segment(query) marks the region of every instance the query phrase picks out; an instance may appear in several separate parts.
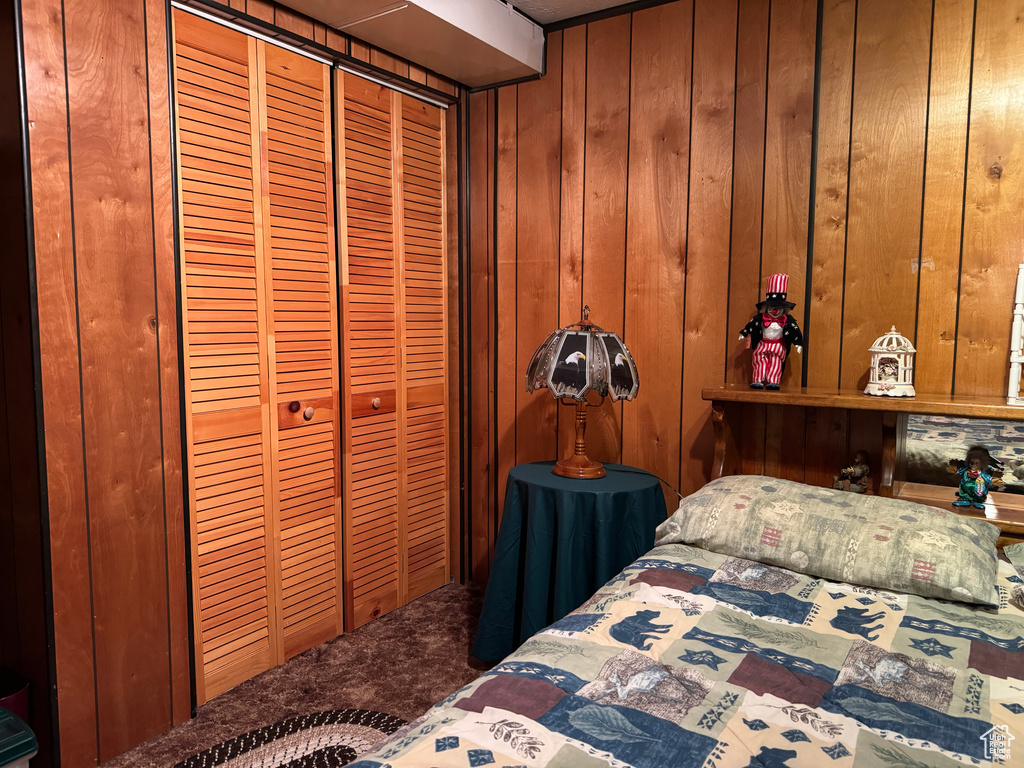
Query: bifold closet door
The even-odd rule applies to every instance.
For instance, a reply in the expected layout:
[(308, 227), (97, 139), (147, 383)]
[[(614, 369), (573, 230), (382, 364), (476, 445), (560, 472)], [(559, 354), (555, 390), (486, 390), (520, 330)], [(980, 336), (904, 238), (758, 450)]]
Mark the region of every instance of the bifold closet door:
[(399, 135), (401, 222), (402, 361), (405, 409), (404, 418), (405, 524), (404, 528), (407, 594), (409, 601), (449, 581), (448, 536), (446, 373), (447, 360), (444, 158), (443, 116), (440, 109), (403, 95), (399, 97), (401, 122)]
[(337, 421), (337, 354), (328, 80), (325, 66), (175, 10), (175, 82), (181, 216), (181, 259), (186, 412), (197, 694), (200, 702), (340, 632), (340, 487)]
[(448, 581), (445, 388), (445, 321), (443, 124), (439, 110), (354, 75), (337, 72), (335, 129), (338, 148), (344, 375), (343, 382), (343, 426), (346, 616), (354, 628)]
[(267, 279), (271, 365), (275, 404), (273, 440), (274, 495), (280, 540), (281, 618), (285, 658), (295, 655), (339, 634), (342, 630), (340, 550), (341, 521), (336, 262), (331, 148), (329, 71), (324, 65), (272, 45), (261, 44), (262, 62), (261, 103), (264, 109), (267, 160), (262, 198), (266, 213), (269, 261)]
[(185, 382), (197, 694), (200, 702), (273, 665), (280, 655), (277, 610), (279, 590), (274, 542), (277, 538), (271, 498), (271, 414), (265, 286), (256, 56), (256, 41), (183, 12), (175, 11), (175, 66), (181, 223), (182, 314), (186, 369)]

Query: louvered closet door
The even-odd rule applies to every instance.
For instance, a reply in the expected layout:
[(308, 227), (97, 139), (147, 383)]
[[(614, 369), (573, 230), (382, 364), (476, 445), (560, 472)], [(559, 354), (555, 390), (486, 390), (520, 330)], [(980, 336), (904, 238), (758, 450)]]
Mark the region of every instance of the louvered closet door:
[(399, 143), (401, 161), (402, 271), (405, 408), (405, 538), (407, 597), (411, 600), (449, 581), (447, 508), (446, 307), (444, 164), (444, 135), (441, 109), (401, 95), (401, 129)]
[(276, 637), (276, 558), (272, 544), (276, 535), (270, 500), (270, 390), (266, 362), (268, 349), (263, 307), (263, 245), (261, 236), (259, 125), (254, 118), (257, 88), (256, 41), (175, 10), (175, 67), (182, 234), (181, 244), (186, 418), (192, 546), (197, 695), (200, 702), (273, 665), (279, 655)]
[(444, 200), (443, 133), (440, 110), (350, 74), (337, 73), (339, 157), (345, 158), (339, 198), (344, 200), (342, 243), (345, 473), (346, 591), (351, 626), (356, 626), (449, 581), (446, 484)]
[(340, 72), (336, 73), (336, 130), (338, 138), (342, 211), (342, 281), (345, 378), (343, 383), (344, 399), (346, 617), (351, 629), (398, 606), (399, 576), (398, 368), (398, 349), (396, 292), (398, 285), (395, 232), (392, 91), (358, 77)]
[(281, 620), (286, 657), (301, 652), (341, 633), (340, 532), (340, 456), (338, 438), (338, 363), (335, 254), (330, 147), (330, 78), (326, 66), (282, 49), (261, 43), (260, 50), (266, 73), (259, 90), (264, 99), (267, 164), (264, 184), (269, 262), (267, 270), (276, 433), (273, 444), (276, 515), (279, 522), (281, 573)]
[(321, 64), (175, 10), (175, 73), (182, 228), (182, 288), (192, 549), (197, 693), (200, 702), (341, 632), (340, 535), (340, 455), (338, 437), (338, 354), (328, 70)]

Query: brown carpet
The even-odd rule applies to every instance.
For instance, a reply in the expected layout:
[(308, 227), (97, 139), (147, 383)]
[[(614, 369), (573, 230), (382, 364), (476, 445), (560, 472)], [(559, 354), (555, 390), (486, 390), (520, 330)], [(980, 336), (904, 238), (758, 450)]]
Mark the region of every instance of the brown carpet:
[(286, 718), (321, 711), (354, 708), (384, 712), (411, 721), (452, 692), (474, 679), (491, 666), (469, 656), (483, 595), (481, 586), (452, 584), (439, 589), (368, 624), (317, 647), (226, 692), (201, 706), (195, 718), (103, 764), (102, 768), (169, 768), (195, 753), (227, 739)]

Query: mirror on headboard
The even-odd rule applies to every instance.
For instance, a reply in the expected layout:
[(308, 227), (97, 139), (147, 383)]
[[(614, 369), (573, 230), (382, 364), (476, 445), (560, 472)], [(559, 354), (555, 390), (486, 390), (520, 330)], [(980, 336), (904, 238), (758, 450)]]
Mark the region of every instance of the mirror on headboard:
[(992, 457), (1003, 463), (1003, 492), (1024, 494), (1024, 422), (1005, 420), (917, 414), (908, 414), (904, 449), (906, 482), (957, 487), (958, 477), (945, 470), (950, 459), (964, 459), (969, 448), (976, 445), (985, 446)]

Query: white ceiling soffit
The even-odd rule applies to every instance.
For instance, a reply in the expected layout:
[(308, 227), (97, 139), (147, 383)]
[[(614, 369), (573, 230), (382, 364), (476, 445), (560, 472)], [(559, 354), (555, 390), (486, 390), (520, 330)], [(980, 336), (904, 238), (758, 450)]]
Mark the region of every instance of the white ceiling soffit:
[(623, 4), (624, 0), (511, 0), (511, 4), (515, 6), (525, 14), (540, 24), (546, 25), (606, 10)]
[(471, 87), (480, 87), (539, 74), (543, 71), (544, 51), (544, 34), (542, 28), (500, 0), (411, 0), (396, 2), (392, 0), (284, 0), (290, 7), (354, 37)]

